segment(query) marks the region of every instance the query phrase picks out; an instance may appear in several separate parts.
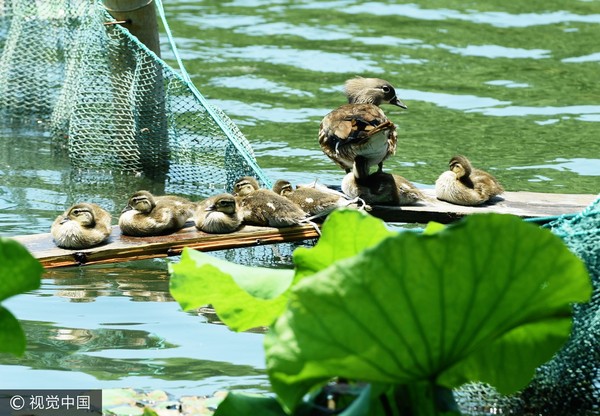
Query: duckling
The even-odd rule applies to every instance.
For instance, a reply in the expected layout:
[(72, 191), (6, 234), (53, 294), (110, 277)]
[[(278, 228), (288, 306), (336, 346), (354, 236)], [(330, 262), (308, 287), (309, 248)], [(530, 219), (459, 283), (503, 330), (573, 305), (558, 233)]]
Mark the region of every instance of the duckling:
[(138, 191), (131, 196), (126, 207), (123, 210), (119, 219), (119, 225), (123, 234), (133, 236), (149, 236), (166, 234), (182, 229), (186, 222), (193, 214), (195, 205), (184, 198), (173, 196), (155, 196), (147, 191)]
[(326, 215), (335, 209), (341, 207), (350, 207), (363, 208), (365, 204), (360, 198), (348, 199), (342, 194), (323, 191), (312, 187), (302, 186), (304, 187), (297, 186), (295, 190), (290, 182), (285, 180), (277, 180), (273, 186), (274, 192), (285, 197), (297, 205), (312, 217), (318, 217)]
[(105, 210), (96, 204), (90, 203), (80, 203), (72, 206), (56, 218), (51, 227), (51, 233), (57, 246), (62, 248), (71, 249), (81, 249), (95, 246), (107, 240), (111, 233), (111, 215)]
[(346, 81), (345, 90), (348, 100), (348, 104), (343, 105), (326, 115), (320, 124), (319, 137), (319, 144), (324, 153), (348, 173), (351, 172), (355, 157), (360, 154), (367, 158), (368, 166), (378, 165), (378, 170), (382, 171), (383, 161), (396, 152), (397, 138), (396, 127), (386, 116), (379, 106), (384, 103), (390, 104), (406, 109), (406, 105), (397, 98), (394, 87), (387, 81), (376, 78), (364, 78), (358, 77)]
[(440, 175), (435, 184), (436, 197), (441, 200), (460, 205), (473, 206), (482, 204), (488, 201), (492, 198), (504, 192), (503, 188), (496, 178), (484, 171), (473, 168), (469, 160), (464, 155), (457, 155), (452, 158), (449, 163), (449, 170)]
[(246, 176), (239, 179), (234, 185), (234, 194), (237, 198), (238, 203), (244, 223), (262, 226), (280, 227), (284, 227), (306, 223), (308, 214), (295, 204), (286, 198), (268, 189), (261, 189), (255, 178)]
[(368, 204), (397, 206), (414, 204), (420, 200), (426, 199), (422, 192), (409, 181), (400, 175), (386, 173), (379, 171), (369, 174), (368, 168), (362, 156), (358, 156), (353, 167), (353, 171), (345, 176), (342, 181), (342, 190), (348, 197), (353, 198), (360, 197)]
[(236, 200), (234, 196), (226, 193), (222, 193), (206, 199), (199, 204), (194, 215), (194, 221), (197, 228), (202, 231), (209, 233), (214, 233), (219, 234), (226, 233), (230, 233), (238, 229), (241, 225), (242, 219), (238, 209)]

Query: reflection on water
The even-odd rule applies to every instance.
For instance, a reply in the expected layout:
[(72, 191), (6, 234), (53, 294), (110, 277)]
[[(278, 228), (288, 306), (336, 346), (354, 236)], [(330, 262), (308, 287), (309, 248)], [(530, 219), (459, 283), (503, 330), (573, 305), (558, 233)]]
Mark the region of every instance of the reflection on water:
[[(283, 178), (303, 184), (318, 179), (321, 183), (337, 185), (344, 174), (321, 152), (317, 143), (318, 124), (326, 113), (344, 102), (342, 86), (346, 79), (356, 75), (384, 77), (393, 83), (410, 110), (384, 109), (398, 127), (399, 141), (397, 154), (386, 162), (386, 169), (405, 176), (421, 187), (431, 187), (454, 153), (464, 153), (479, 167), (492, 171), (509, 190), (576, 193), (599, 193), (600, 156), (600, 99), (597, 94), (600, 24), (597, 2), (549, 0), (543, 3), (494, 1), (471, 2), (422, 0), (418, 2), (249, 0), (221, 1), (174, 0), (166, 4), (166, 14), (188, 71), (203, 94), (232, 117), (253, 145), (259, 163), (273, 180)], [(40, 290), (8, 300), (5, 305), (22, 320), (30, 343), (24, 358), (0, 356), (0, 387), (54, 387), (126, 387), (169, 390), (174, 393), (208, 394), (223, 388), (242, 388), (252, 391), (267, 391), (260, 333), (234, 334), (220, 324), (210, 310), (183, 312), (169, 295), (165, 260), (48, 271)], [(144, 188), (156, 193), (179, 191), (194, 199), (204, 197), (142, 178), (110, 172), (72, 171), (64, 150), (52, 143), (42, 121), (16, 130), (2, 129), (0, 136), (0, 236), (47, 232), (54, 218), (69, 205), (82, 201), (97, 202), (117, 217), (131, 192)], [(274, 267), (289, 267), (293, 245), (227, 251), (214, 254), (237, 262)], [(163, 56), (175, 66), (163, 35)], [(201, 167), (202, 155), (194, 155), (193, 161)]]
[[(167, 389), (174, 394), (210, 394), (217, 390), (242, 387), (247, 391), (268, 392), (262, 352), (262, 330), (236, 334), (221, 324), (211, 308), (183, 313), (168, 292), (167, 262), (163, 260), (150, 260), (109, 266), (57, 269), (46, 272), (41, 288), (34, 292), (12, 298), (4, 305), (21, 319), (28, 341), (26, 353), (22, 358), (0, 354), (0, 388), (47, 387), (48, 382), (32, 383), (32, 376), (51, 374), (53, 387), (74, 388), (83, 383), (90, 387), (134, 387), (151, 390), (155, 388)], [(214, 255), (236, 262), (274, 267), (289, 267), (294, 243), (237, 250), (227, 250)]]

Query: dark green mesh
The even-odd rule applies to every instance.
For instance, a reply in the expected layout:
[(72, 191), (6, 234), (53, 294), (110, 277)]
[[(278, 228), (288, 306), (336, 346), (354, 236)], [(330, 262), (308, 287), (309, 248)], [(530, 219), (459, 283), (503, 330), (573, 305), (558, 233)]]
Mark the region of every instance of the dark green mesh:
[(6, 0), (0, 3), (0, 44), (3, 48), (0, 64), (0, 111), (9, 118), (33, 118), (46, 125), (57, 145), (64, 147), (74, 168), (83, 171), (107, 171), (146, 175), (165, 182), (171, 192), (189, 193), (200, 190), (215, 192), (228, 189), (235, 178), (244, 175), (254, 175), (268, 186), (268, 180), (256, 163), (253, 152), (247, 140), (235, 125), (223, 112), (209, 104), (194, 87), (120, 26), (103, 24), (111, 19), (99, 1), (79, 0)]

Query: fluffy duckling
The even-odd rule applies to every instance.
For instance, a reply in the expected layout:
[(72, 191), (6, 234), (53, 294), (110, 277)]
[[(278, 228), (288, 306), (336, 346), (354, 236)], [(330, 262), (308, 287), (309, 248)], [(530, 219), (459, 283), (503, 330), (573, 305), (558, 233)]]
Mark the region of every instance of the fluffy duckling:
[(119, 219), (119, 225), (123, 234), (133, 236), (149, 236), (167, 234), (181, 229), (189, 218), (193, 216), (195, 205), (184, 198), (173, 196), (155, 196), (147, 191), (138, 191), (131, 196), (126, 207), (123, 210)]
[(425, 198), (421, 191), (410, 182), (403, 177), (399, 175), (377, 171), (370, 175), (366, 163), (358, 157), (353, 167), (353, 171), (345, 176), (342, 181), (342, 190), (348, 197), (353, 198), (359, 197), (364, 200), (366, 204), (399, 206), (404, 205), (411, 205)]
[(241, 177), (234, 185), (234, 194), (237, 198), (242, 218), (244, 223), (261, 226), (284, 227), (306, 223), (307, 221), (307, 214), (298, 206), (286, 198), (268, 189), (260, 189), (259, 185), (256, 179), (252, 177)]
[(440, 175), (435, 184), (436, 197), (441, 200), (460, 205), (473, 206), (482, 204), (505, 191), (497, 180), (487, 172), (473, 168), (470, 162), (465, 156), (457, 155), (452, 158), (449, 163), (449, 170)]
[(356, 155), (362, 155), (367, 159), (368, 167), (378, 165), (381, 172), (383, 161), (395, 153), (397, 142), (396, 126), (386, 116), (379, 106), (385, 103), (397, 106), (406, 110), (406, 105), (397, 98), (394, 87), (387, 81), (376, 78), (362, 78), (358, 77), (345, 82), (345, 90), (348, 100), (348, 104), (343, 105), (326, 115), (320, 124), (319, 137), (319, 143), (324, 153), (347, 172), (351, 171)]
[(197, 228), (202, 231), (209, 233), (223, 234), (224, 233), (230, 233), (236, 230), (241, 226), (242, 218), (238, 210), (237, 203), (235, 197), (230, 194), (224, 193), (210, 197), (199, 203), (194, 216), (194, 221)]
[(111, 215), (105, 210), (96, 204), (90, 203), (81, 203), (72, 206), (56, 218), (51, 227), (51, 233), (57, 246), (62, 248), (71, 249), (83, 249), (98, 245), (106, 240), (111, 233)]
[(346, 198), (343, 194), (323, 191), (315, 188), (316, 187), (299, 186), (294, 189), (291, 183), (285, 180), (277, 180), (273, 186), (274, 192), (285, 197), (300, 207), (303, 211), (307, 213), (312, 217), (317, 217), (329, 214), (334, 209), (342, 207), (352, 207), (361, 208), (365, 206), (364, 202), (358, 198), (350, 199)]

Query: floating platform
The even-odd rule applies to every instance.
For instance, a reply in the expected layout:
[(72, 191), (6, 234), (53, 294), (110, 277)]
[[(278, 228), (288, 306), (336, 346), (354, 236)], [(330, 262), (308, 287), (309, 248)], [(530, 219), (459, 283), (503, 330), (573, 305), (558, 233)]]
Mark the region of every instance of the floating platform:
[[(196, 229), (190, 221), (185, 228), (173, 234), (153, 237), (133, 237), (121, 235), (119, 227), (115, 225), (108, 243), (88, 249), (78, 250), (69, 250), (56, 247), (50, 233), (12, 237), (26, 247), (42, 264), (46, 268), (96, 264), (104, 264), (178, 255), (185, 246), (203, 251), (211, 251), (306, 240), (318, 238), (317, 232), (311, 225), (279, 228), (244, 226), (238, 231), (228, 234), (207, 234)], [(464, 207), (436, 200), (433, 190), (424, 190), (428, 200), (413, 206), (391, 207), (375, 206), (370, 213), (388, 222), (425, 223), (432, 221), (450, 223), (470, 214), (491, 212), (517, 215), (522, 218), (538, 218), (542, 222), (552, 217), (580, 212), (596, 199), (598, 195), (584, 194), (549, 194), (526, 192), (506, 192), (489, 203), (478, 207)]]
[(528, 192), (505, 192), (500, 196), (494, 198), (489, 202), (480, 206), (461, 206), (437, 200), (433, 189), (421, 189), (428, 199), (420, 204), (412, 206), (393, 207), (381, 206), (373, 207), (371, 214), (388, 222), (426, 223), (430, 221), (434, 221), (446, 224), (458, 220), (467, 215), (475, 213), (498, 213), (515, 215), (525, 219), (539, 218), (542, 224), (546, 218), (579, 213), (599, 197), (598, 195), (590, 194), (555, 194)]

